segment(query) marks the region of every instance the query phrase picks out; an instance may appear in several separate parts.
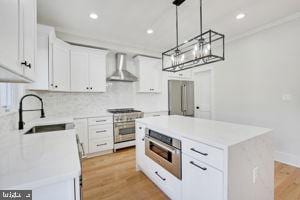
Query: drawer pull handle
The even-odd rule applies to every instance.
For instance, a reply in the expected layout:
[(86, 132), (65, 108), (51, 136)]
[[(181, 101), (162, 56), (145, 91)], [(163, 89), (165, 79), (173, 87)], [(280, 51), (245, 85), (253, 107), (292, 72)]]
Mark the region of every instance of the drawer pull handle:
[(196, 164), (192, 161), (190, 161), (190, 165), (191, 164), (197, 167), (198, 168), (202, 169), (204, 171), (208, 169), (204, 167), (202, 167)]
[(159, 174), (156, 170), (155, 174), (162, 180), (165, 181), (167, 179), (165, 178), (164, 178), (160, 175)]
[(98, 120), (95, 122), (105, 122), (107, 120)]
[(101, 130), (103, 131), (96, 131), (96, 133), (103, 133), (108, 131), (105, 130)]
[(191, 148), (190, 150), (195, 152), (204, 156), (208, 156), (208, 154), (207, 153), (203, 153), (194, 149), (195, 148)]
[(157, 117), (161, 115), (158, 114), (154, 114), (153, 117)]
[(142, 138), (142, 141), (145, 141), (145, 138)]
[(97, 144), (96, 146), (98, 147), (103, 146), (108, 144), (106, 143), (102, 143), (104, 144)]
[(142, 128), (143, 127), (139, 127), (140, 131)]

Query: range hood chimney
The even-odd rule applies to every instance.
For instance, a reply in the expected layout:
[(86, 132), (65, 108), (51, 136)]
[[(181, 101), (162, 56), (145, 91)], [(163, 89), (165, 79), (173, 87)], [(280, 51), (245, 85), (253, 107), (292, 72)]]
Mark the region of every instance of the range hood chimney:
[(129, 72), (128, 72), (126, 68), (127, 64), (127, 60), (126, 59), (127, 55), (124, 53), (116, 53), (116, 70), (111, 76), (107, 78), (107, 81), (117, 81), (130, 82), (134, 82), (138, 80), (138, 78)]

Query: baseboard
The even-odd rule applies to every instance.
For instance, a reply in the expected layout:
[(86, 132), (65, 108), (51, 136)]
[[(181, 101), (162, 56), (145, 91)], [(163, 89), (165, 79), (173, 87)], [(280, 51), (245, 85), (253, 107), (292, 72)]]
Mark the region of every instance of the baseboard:
[(283, 152), (275, 151), (275, 159), (276, 161), (284, 163), (290, 165), (300, 168), (300, 157), (293, 154), (291, 154)]

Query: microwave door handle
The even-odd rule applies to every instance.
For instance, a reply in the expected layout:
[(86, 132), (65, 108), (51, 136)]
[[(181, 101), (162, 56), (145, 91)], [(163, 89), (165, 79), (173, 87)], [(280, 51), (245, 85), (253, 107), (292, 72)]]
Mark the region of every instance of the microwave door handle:
[(145, 136), (145, 139), (153, 143), (166, 150), (171, 152), (172, 153), (176, 153), (176, 148), (172, 147), (157, 140), (149, 137), (150, 136)]

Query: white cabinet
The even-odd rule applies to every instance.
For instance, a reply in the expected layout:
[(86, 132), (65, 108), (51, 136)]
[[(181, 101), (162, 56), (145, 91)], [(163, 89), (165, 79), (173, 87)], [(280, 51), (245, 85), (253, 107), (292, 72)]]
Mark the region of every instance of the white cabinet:
[(80, 143), (82, 143), (85, 155), (87, 152), (88, 154), (88, 125), (86, 117), (85, 119), (75, 119), (74, 121), (76, 133), (79, 137)]
[(70, 91), (70, 45), (67, 43), (59, 39), (55, 38), (53, 42), (51, 43), (52, 55), (52, 59), (49, 70), (50, 74), (50, 90), (57, 91)]
[(87, 48), (83, 47), (73, 46), (71, 48), (71, 91), (78, 92), (106, 92), (106, 57), (107, 51), (100, 50)]
[(36, 54), (36, 38), (37, 33), (36, 6), (36, 0), (21, 0), (22, 4), (23, 12), (23, 25), (22, 23), (23, 29), (23, 61), (28, 63), (26, 67), (25, 65), (24, 71), (24, 75), (32, 80), (34, 79), (35, 72)]
[(176, 73), (172, 72), (169, 72), (168, 75), (169, 79), (177, 79), (181, 80), (181, 79), (185, 80), (189, 80), (192, 79), (193, 72), (191, 71), (193, 70), (183, 70), (185, 71), (174, 72)]
[(91, 92), (106, 92), (106, 56), (108, 52), (107, 51), (95, 50), (89, 53), (89, 83), (91, 90)]
[[(1, 67), (18, 75), (23, 78), (30, 80), (34, 79), (35, 64), (36, 42), (36, 0), (4, 0), (0, 2), (0, 24), (1, 28), (0, 39), (0, 67)], [(16, 78), (16, 83), (19, 80)]]
[(89, 80), (88, 61), (88, 53), (78, 50), (72, 48), (71, 53), (71, 91), (78, 92), (90, 91)]
[(144, 142), (145, 134), (145, 125), (144, 125), (140, 123), (136, 123), (136, 167), (138, 171), (140, 169), (145, 170), (147, 165), (146, 164), (145, 146), (145, 140)]
[(154, 117), (163, 116), (167, 116), (168, 115), (168, 111), (161, 111), (159, 112), (148, 112), (144, 113), (144, 117)]
[(162, 68), (161, 59), (153, 58), (142, 56), (136, 56), (135, 58), (138, 68), (138, 76), (139, 74), (138, 81), (138, 92), (145, 93), (159, 93), (161, 92), (162, 84)]
[(220, 171), (200, 161), (196, 160), (189, 156), (183, 154), (182, 159), (182, 200), (197, 200), (202, 199), (223, 200), (223, 173)]
[(155, 184), (159, 186), (160, 189), (168, 195), (171, 199), (176, 200), (180, 200), (181, 198), (181, 181), (162, 167), (145, 155), (145, 140), (144, 142), (145, 135), (145, 131), (146, 127), (144, 124), (140, 123), (136, 123), (136, 169), (138, 170), (142, 170)]
[(21, 66), (19, 58), (19, 54), (21, 53), (19, 45), (20, 45), (19, 40), (20, 27), (19, 24), (20, 19), (19, 16), (20, 0), (0, 0), (0, 25), (1, 29), (0, 38), (0, 66), (4, 67), (15, 72), (19, 74), (23, 74), (23, 66)]
[(32, 199), (35, 200), (76, 200), (80, 198), (80, 194), (79, 177), (75, 178), (65, 180), (62, 180), (59, 182), (41, 186), (42, 187), (32, 188)]
[(113, 142), (113, 125), (112, 116), (108, 116), (110, 117), (100, 117), (88, 118), (88, 122), (89, 148), (89, 154), (94, 154), (98, 155), (99, 154), (108, 153), (112, 152), (114, 143)]
[(50, 51), (49, 52), (50, 48), (49, 42), (51, 37), (55, 37), (55, 31), (53, 27), (38, 24), (37, 29), (37, 52), (36, 56), (35, 81), (31, 83), (28, 89), (37, 90), (49, 90), (49, 63), (51, 56), (52, 50)]

